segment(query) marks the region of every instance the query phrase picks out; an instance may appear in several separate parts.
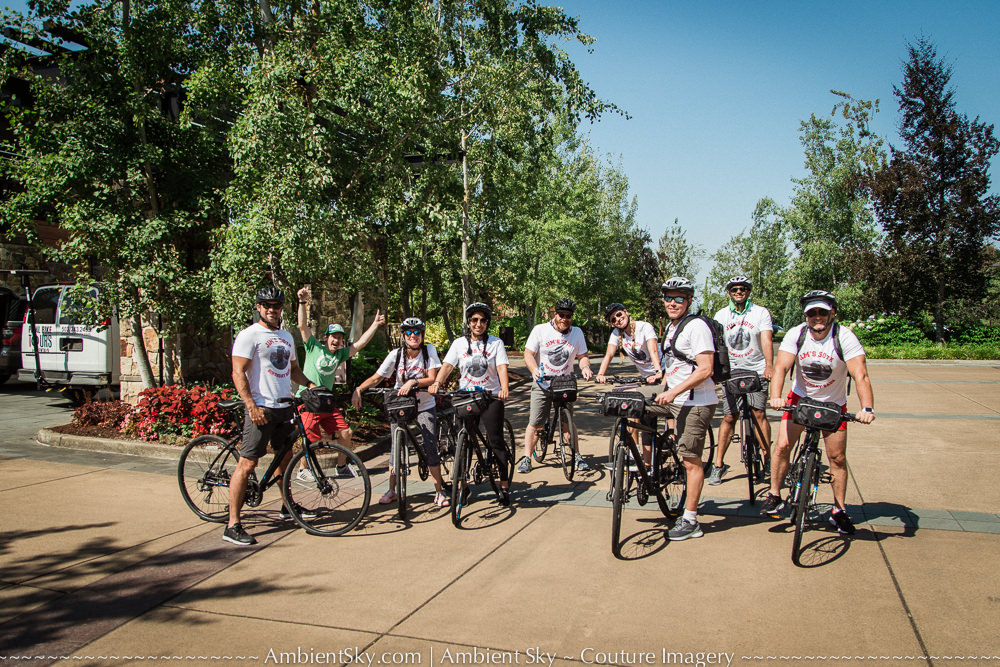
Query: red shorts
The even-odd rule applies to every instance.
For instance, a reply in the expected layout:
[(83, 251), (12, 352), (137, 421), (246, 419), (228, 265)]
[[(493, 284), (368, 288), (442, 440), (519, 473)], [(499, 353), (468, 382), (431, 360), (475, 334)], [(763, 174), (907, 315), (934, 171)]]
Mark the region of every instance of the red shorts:
[(333, 434), (339, 431), (347, 430), (349, 428), (342, 408), (337, 408), (331, 413), (321, 413), (307, 412), (303, 410), (301, 405), (299, 410), (307, 436), (312, 443), (323, 439), (323, 431), (329, 434)]
[[(802, 397), (790, 391), (786, 401), (788, 405), (797, 405)], [(782, 416), (782, 421), (788, 420), (792, 419), (792, 412), (784, 412)], [(846, 431), (847, 427), (847, 421), (842, 421), (837, 431)], [(846, 404), (841, 405), (841, 411), (846, 414), (847, 410), (847, 407)]]

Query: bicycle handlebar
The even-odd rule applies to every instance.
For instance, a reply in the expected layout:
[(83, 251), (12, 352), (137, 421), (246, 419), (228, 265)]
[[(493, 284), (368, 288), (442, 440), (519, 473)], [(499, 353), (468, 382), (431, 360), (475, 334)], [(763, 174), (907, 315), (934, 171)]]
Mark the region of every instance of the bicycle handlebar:
[[(640, 385), (647, 384), (646, 379), (640, 376), (605, 375), (606, 382), (602, 384), (638, 384)], [(596, 379), (597, 375), (595, 374), (594, 378), (590, 381), (597, 383)]]
[[(844, 412), (841, 416), (841, 421), (851, 422), (855, 422), (865, 424), (862, 422), (856, 417), (856, 413)], [(780, 409), (781, 412), (793, 412), (796, 406), (787, 404)]]

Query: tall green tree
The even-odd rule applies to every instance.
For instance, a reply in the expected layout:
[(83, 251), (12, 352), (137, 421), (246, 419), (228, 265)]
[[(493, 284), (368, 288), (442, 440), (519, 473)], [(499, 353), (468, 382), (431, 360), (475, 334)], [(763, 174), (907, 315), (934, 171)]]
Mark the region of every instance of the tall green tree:
[(672, 276), (683, 276), (693, 279), (698, 270), (701, 261), (706, 255), (705, 249), (699, 245), (691, 242), (687, 239), (686, 230), (680, 225), (679, 220), (675, 218), (672, 225), (668, 226), (658, 243), (657, 256), (660, 273), (663, 280)]
[(957, 314), (948, 307), (982, 299), (986, 283), (982, 260), (984, 247), (1000, 233), (1000, 198), (990, 192), (989, 162), (1000, 150), (993, 126), (958, 113), (951, 84), (952, 68), (938, 57), (933, 43), (923, 38), (908, 45), (908, 60), (904, 63), (902, 85), (894, 88), (901, 114), (900, 133), (904, 146), (892, 148), (891, 162), (873, 179), (875, 204), (892, 252), (886, 255), (898, 267), (911, 267), (912, 271), (897, 270), (894, 277), (904, 282), (911, 297), (904, 303), (911, 311), (928, 307), (933, 313), (937, 341), (946, 340), (946, 327)]

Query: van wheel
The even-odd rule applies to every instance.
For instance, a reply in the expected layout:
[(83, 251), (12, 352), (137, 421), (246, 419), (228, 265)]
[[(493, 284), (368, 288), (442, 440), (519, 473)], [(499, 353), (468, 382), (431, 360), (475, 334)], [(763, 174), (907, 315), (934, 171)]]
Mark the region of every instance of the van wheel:
[(11, 376), (11, 374), (7, 373), (0, 373), (0, 385), (1, 385), (7, 382), (7, 381)]

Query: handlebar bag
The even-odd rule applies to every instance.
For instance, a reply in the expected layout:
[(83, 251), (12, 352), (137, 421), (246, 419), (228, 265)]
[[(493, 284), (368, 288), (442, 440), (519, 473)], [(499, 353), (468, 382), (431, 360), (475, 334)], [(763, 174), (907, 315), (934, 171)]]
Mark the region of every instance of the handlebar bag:
[(840, 405), (834, 402), (822, 402), (803, 397), (794, 408), (792, 416), (795, 423), (811, 428), (820, 429), (826, 431), (833, 431), (839, 428), (842, 419), (843, 413)]
[(731, 378), (725, 382), (725, 390), (728, 395), (734, 396), (758, 392), (762, 391), (763, 388), (760, 376), (756, 371), (734, 369), (731, 374)]
[(479, 416), (490, 403), (490, 397), (487, 393), (480, 391), (464, 391), (453, 394), (451, 398), (455, 413), (457, 417)]
[(306, 389), (302, 392), (301, 397), (303, 401), (303, 410), (307, 412), (318, 413), (332, 413), (336, 408), (336, 396), (328, 389), (324, 387), (316, 387), (312, 389)]
[(418, 412), (417, 398), (413, 395), (401, 396), (393, 392), (386, 397), (384, 403), (384, 410), (389, 421), (396, 424), (406, 424), (416, 419)]
[(604, 395), (601, 400), (601, 413), (606, 416), (616, 416), (632, 418), (640, 418), (644, 415), (646, 406), (644, 395), (638, 392), (616, 392), (612, 391)]
[(554, 397), (567, 402), (574, 402), (577, 397), (577, 378), (573, 375), (560, 375), (550, 378), (550, 388)]

